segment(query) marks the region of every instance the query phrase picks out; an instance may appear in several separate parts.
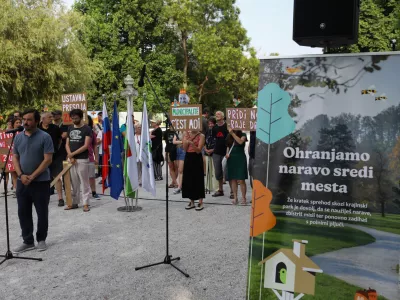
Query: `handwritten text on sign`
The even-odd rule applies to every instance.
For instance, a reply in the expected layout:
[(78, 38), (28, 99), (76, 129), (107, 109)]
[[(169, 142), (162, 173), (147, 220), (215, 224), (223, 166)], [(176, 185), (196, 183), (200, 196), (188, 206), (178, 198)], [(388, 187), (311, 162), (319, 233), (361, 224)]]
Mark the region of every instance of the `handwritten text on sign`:
[(171, 107), (170, 116), (171, 122), (175, 130), (184, 131), (188, 130), (197, 131), (202, 131), (202, 114), (201, 116), (202, 109), (202, 105), (183, 105), (178, 107)]
[(257, 108), (227, 108), (226, 111), (226, 115), (227, 123), (233, 130), (252, 131), (256, 131), (257, 112)]
[(74, 109), (80, 109), (84, 112), (83, 113), (84, 122), (87, 123), (87, 97), (86, 93), (78, 93), (74, 94), (66, 94), (61, 96), (62, 108), (63, 116), (62, 114), (63, 124), (66, 125), (71, 125), (72, 121), (69, 115), (70, 111)]
[[(13, 135), (14, 134), (6, 134), (5, 131), (0, 131), (0, 168), (3, 169), (6, 161), (7, 155), (8, 152), (10, 147)], [(11, 172), (15, 170), (13, 165), (12, 158), (12, 148), (11, 151), (9, 159), (6, 170), (7, 172)]]

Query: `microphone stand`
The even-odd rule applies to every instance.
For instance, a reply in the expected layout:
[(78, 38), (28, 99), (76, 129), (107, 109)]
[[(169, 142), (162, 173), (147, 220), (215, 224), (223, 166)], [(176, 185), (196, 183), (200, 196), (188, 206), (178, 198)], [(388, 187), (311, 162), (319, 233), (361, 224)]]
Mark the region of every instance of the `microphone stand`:
[[(180, 257), (171, 258), (173, 257), (169, 253), (169, 201), (168, 172), (168, 158), (167, 156), (165, 165), (166, 173), (166, 255), (163, 261), (135, 268), (136, 272), (138, 270), (163, 264), (167, 264), (170, 265), (181, 273), (187, 277), (191, 276), (180, 269), (172, 263), (173, 261), (180, 260)], [(159, 99), (157, 94), (147, 73), (143, 74), (146, 78), (153, 92), (158, 103), (166, 118), (166, 134), (170, 126), (176, 135), (176, 132), (171, 122), (168, 114), (165, 110), (160, 100)]]
[(34, 258), (26, 257), (14, 256), (10, 249), (9, 228), (8, 206), (8, 188), (6, 178), (6, 173), (7, 165), (9, 161), (9, 157), (11, 152), (12, 145), (13, 145), (16, 134), (16, 131), (13, 135), (12, 139), (11, 144), (8, 151), (4, 167), (1, 175), (0, 182), (0, 184), (3, 179), (5, 195), (5, 204), (6, 224), (7, 246), (7, 251), (5, 255), (0, 255), (0, 257), (1, 257), (5, 258), (0, 262), (0, 265), (4, 263), (6, 261), (14, 258), (15, 259), (22, 259), (27, 260), (42, 261), (42, 258)]

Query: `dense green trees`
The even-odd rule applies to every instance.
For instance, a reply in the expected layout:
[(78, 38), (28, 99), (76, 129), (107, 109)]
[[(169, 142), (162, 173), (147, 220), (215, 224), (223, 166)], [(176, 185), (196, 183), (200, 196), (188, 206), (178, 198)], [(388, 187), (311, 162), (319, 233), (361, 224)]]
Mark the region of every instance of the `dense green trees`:
[(361, 0), (359, 28), (359, 38), (357, 44), (339, 48), (329, 49), (329, 53), (346, 53), (373, 52), (392, 51), (391, 39), (397, 39), (397, 49), (400, 49), (400, 5), (398, 0)]
[[(78, 0), (73, 8), (84, 16), (86, 27), (80, 34), (80, 38), (88, 50), (91, 58), (104, 64), (103, 72), (95, 78), (95, 88), (89, 91), (89, 96), (96, 101), (97, 108), (101, 103), (100, 98), (102, 93), (110, 95), (115, 92), (119, 94), (123, 87), (123, 78), (129, 73), (137, 80), (142, 65), (147, 63), (147, 70), (162, 101), (166, 104), (171, 102), (178, 96), (180, 88), (186, 88), (192, 103), (201, 103), (213, 109), (223, 108), (231, 103), (235, 94), (250, 105), (256, 96), (258, 75), (258, 61), (255, 56), (255, 52), (249, 45), (249, 40), (239, 20), (239, 13), (234, 0), (157, 0), (153, 1), (137, 0), (108, 1), (90, 0)], [(153, 95), (147, 85), (144, 89), (149, 101), (150, 110), (157, 112), (158, 108), (153, 99)], [(141, 89), (135, 109), (141, 109), (143, 94)]]
[(28, 1), (16, 0), (12, 1), (6, 0), (0, 0), (0, 105), (2, 114), (6, 114), (9, 109), (21, 108), (29, 105), (39, 108), (46, 104), (51, 108), (53, 103), (60, 102), (60, 94), (76, 91), (80, 91), (89, 86), (93, 79), (97, 69), (96, 65), (87, 57), (85, 49), (81, 43), (76, 37), (76, 32), (82, 25), (82, 19), (77, 13), (64, 11), (57, 1), (48, 1), (42, 0)]

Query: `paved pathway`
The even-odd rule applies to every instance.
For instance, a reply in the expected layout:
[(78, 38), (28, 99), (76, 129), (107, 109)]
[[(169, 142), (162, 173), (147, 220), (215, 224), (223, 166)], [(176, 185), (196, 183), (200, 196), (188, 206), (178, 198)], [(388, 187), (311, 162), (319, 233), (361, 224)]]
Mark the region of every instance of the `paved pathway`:
[(361, 230), (375, 237), (376, 242), (363, 246), (348, 248), (319, 255), (312, 257), (313, 261), (327, 274), (332, 275), (345, 281), (364, 288), (372, 288), (377, 290), (379, 294), (390, 300), (396, 300), (400, 299), (399, 281), (399, 276), (396, 272), (396, 265), (399, 264), (400, 254), (400, 235), (385, 232), (357, 225), (346, 225)]

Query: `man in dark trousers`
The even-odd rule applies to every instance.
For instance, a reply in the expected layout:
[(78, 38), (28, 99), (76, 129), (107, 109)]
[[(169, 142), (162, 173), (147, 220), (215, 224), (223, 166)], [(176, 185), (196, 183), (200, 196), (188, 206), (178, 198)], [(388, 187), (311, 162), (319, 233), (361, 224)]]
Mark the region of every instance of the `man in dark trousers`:
[(46, 132), (38, 129), (40, 118), (40, 114), (37, 110), (29, 109), (22, 114), (25, 131), (15, 137), (13, 152), (13, 163), (18, 177), (16, 193), (18, 205), (18, 215), (22, 232), (23, 244), (14, 250), (14, 253), (21, 253), (35, 248), (33, 232), (32, 203), (35, 207), (38, 219), (37, 228), (36, 239), (38, 243), (37, 247), (38, 251), (45, 251), (47, 247), (45, 242), (47, 237), (48, 229), (48, 208), (50, 197), (50, 173), (49, 169), (54, 151), (52, 139)]
[[(49, 134), (52, 139), (53, 143), (54, 151), (52, 162), (50, 166), (50, 175), (53, 180), (62, 171), (63, 167), (63, 162), (57, 158), (57, 153), (61, 144), (61, 131), (59, 126), (52, 124), (53, 116), (50, 112), (45, 112), (41, 114), (41, 123), (39, 124), (39, 128)], [(56, 187), (59, 200), (63, 202), (62, 192), (62, 188), (61, 184), (56, 184)], [(54, 188), (52, 188), (50, 193), (54, 195)]]

